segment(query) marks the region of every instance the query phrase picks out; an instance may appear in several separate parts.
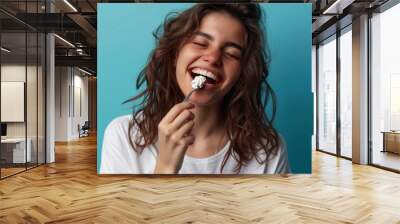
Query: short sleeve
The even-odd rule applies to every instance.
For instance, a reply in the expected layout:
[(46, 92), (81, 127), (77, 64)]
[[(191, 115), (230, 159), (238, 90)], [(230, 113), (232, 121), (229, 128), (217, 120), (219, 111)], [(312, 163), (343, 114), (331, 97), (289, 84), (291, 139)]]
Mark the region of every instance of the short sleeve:
[(128, 126), (127, 122), (130, 120), (124, 117), (112, 121), (108, 126), (105, 131), (103, 140), (100, 170), (99, 174), (117, 174), (136, 173), (140, 173), (140, 170), (138, 170), (137, 163), (132, 163), (132, 161), (137, 160), (137, 155), (132, 155), (133, 151), (129, 143)]
[(280, 136), (280, 143), (279, 149), (276, 155), (268, 161), (268, 164), (266, 165), (264, 173), (267, 174), (286, 174), (291, 172), (290, 164), (289, 163), (287, 149), (285, 141), (281, 135)]
[(281, 140), (280, 155), (279, 157), (275, 172), (275, 174), (283, 174), (290, 173), (291, 171), (288, 159), (287, 147), (285, 142), (282, 137)]

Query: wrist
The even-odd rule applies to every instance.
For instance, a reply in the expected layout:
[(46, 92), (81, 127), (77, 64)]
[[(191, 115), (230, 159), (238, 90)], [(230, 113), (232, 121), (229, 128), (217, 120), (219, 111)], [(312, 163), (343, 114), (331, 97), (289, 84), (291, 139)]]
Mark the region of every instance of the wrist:
[(154, 174), (177, 174), (177, 171), (175, 167), (168, 165), (164, 164), (161, 162), (157, 160), (155, 170), (154, 169)]

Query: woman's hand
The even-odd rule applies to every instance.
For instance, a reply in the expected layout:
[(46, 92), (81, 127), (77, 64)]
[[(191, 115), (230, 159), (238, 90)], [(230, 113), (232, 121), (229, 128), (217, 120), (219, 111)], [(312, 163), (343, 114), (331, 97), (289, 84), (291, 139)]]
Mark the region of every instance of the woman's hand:
[(194, 114), (188, 110), (195, 106), (185, 101), (175, 105), (164, 117), (158, 125), (159, 152), (154, 173), (159, 174), (174, 174), (178, 173), (182, 165), (184, 156), (189, 145), (193, 144), (194, 140), (194, 136), (190, 134), (194, 124)]

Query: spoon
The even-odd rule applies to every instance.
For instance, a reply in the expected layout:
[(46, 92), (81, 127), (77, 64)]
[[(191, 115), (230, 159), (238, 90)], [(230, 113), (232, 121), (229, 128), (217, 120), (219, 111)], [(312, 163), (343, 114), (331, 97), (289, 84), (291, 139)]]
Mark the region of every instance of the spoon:
[(185, 98), (184, 101), (188, 101), (193, 92), (195, 92), (195, 91), (204, 87), (206, 80), (207, 79), (203, 76), (197, 76), (192, 80), (191, 85), (192, 83), (192, 89), (189, 93)]

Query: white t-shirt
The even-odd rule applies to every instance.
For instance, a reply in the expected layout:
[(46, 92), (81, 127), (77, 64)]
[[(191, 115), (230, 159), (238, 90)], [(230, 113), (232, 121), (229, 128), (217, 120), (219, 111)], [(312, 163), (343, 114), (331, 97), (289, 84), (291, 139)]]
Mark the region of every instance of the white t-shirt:
[[(112, 121), (105, 130), (102, 148), (102, 156), (101, 161), (100, 174), (153, 174), (155, 169), (158, 152), (157, 148), (153, 144), (146, 147), (141, 154), (137, 153), (132, 147), (129, 142), (128, 126), (132, 115), (127, 115), (116, 118)], [(224, 147), (215, 154), (205, 158), (196, 158), (185, 155), (179, 174), (221, 174), (220, 170), (225, 154), (229, 148), (230, 141)], [(267, 163), (259, 164), (255, 158), (246, 165), (241, 167), (240, 174), (278, 174), (290, 172), (286, 148), (283, 143), (276, 155), (271, 155)], [(237, 163), (233, 157), (229, 156), (222, 173), (225, 174), (235, 174), (234, 169)], [(136, 136), (138, 129), (134, 127), (132, 135)], [(265, 159), (264, 158), (260, 153), (260, 158)]]

